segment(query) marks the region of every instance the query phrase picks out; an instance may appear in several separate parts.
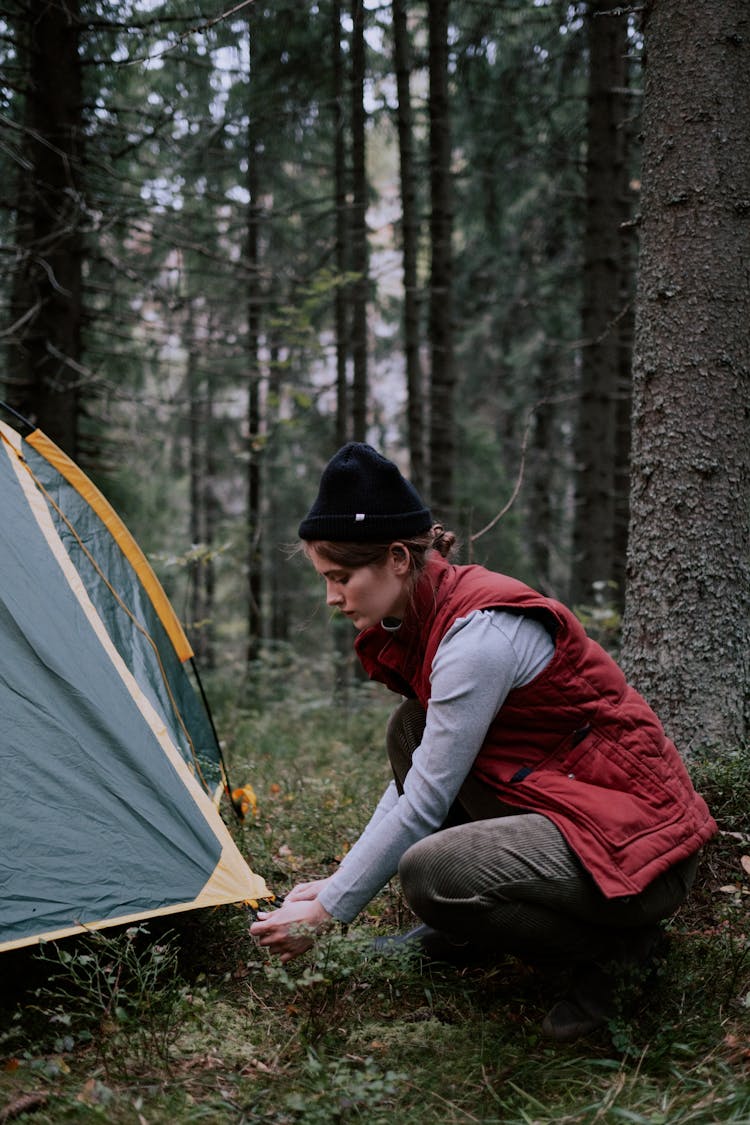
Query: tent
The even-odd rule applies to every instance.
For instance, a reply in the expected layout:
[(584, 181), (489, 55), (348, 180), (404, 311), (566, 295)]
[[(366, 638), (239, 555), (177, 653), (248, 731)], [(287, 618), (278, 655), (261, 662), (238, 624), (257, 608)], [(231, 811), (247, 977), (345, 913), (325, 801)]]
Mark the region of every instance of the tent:
[(184, 910), (267, 897), (264, 881), (250, 870), (218, 813), (218, 802), (226, 782), (220, 751), (208, 710), (191, 674), (192, 650), (173, 609), (139, 547), (104, 497), (79, 468), (38, 429), (24, 437), (0, 421), (0, 840), (0, 951), (76, 933)]

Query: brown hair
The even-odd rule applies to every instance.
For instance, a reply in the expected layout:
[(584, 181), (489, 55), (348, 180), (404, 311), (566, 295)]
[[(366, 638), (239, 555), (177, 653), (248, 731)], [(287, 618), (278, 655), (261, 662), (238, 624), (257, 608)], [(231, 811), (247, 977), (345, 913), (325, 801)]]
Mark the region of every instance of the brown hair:
[(339, 566), (355, 569), (359, 567), (382, 565), (393, 542), (399, 542), (407, 549), (412, 563), (412, 573), (414, 581), (425, 567), (430, 551), (435, 550), (443, 557), (448, 558), (457, 544), (456, 536), (439, 524), (435, 524), (426, 533), (385, 543), (336, 542), (319, 540), (307, 541), (302, 544), (302, 548), (308, 555), (311, 548), (331, 562)]

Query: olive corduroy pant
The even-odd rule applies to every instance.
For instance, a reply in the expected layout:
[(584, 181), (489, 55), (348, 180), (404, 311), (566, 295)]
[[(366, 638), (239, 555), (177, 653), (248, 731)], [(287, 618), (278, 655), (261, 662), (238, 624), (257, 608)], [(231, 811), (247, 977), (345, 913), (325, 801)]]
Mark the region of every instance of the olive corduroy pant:
[[(679, 863), (654, 880), (643, 892), (624, 898), (606, 899), (553, 823), (542, 814), (522, 813), (502, 803), (490, 788), (470, 775), (462, 786), (444, 827), (410, 847), (401, 859), (399, 874), (405, 898), (417, 917), (458, 943), (466, 942), (488, 953), (512, 953), (528, 960), (572, 964), (590, 961), (639, 959), (650, 949), (657, 924), (674, 913), (687, 897), (695, 875), (697, 854)], [(389, 721), (386, 746), (399, 790), (410, 767), (412, 754), (422, 739), (426, 713), (416, 701), (410, 699), (398, 707)]]

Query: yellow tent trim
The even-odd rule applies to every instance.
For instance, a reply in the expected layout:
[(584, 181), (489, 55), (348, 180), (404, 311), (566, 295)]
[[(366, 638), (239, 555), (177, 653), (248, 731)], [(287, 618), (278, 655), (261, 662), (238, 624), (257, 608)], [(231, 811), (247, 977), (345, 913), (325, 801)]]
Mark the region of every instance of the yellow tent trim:
[(183, 662), (191, 658), (194, 654), (180, 622), (152, 568), (137, 543), (120, 518), (100, 491), (72, 460), (41, 431), (35, 430), (25, 440), (58, 471), (86, 501), (101, 519), (136, 572), (174, 646), (179, 658)]
[(190, 910), (244, 902), (249, 899), (270, 898), (269, 892), (263, 879), (251, 872), (233, 844), (229, 854), (224, 850), (215, 871), (196, 899), (192, 901), (102, 920), (76, 924), (44, 933), (0, 943), (0, 953), (22, 947), (116, 926), (131, 925), (153, 917), (160, 917)]
[[(30, 509), (93, 630), (153, 734), (192, 797), (222, 847), (222, 857), (195, 903), (177, 907), (181, 909), (268, 896), (263, 879), (254, 874), (246, 864), (209, 797), (191, 771), (170, 738), (163, 721), (142, 690), (115, 647), (78, 573), (59, 538), (43, 497), (20, 462), (9, 454)], [(76, 932), (81, 927), (75, 927), (71, 932)]]

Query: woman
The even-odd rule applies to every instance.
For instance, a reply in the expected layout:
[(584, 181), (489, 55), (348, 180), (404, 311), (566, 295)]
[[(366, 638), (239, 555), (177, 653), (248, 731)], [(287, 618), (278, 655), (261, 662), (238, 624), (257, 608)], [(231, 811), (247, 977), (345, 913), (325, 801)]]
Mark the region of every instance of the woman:
[(326, 584), (327, 603), (348, 616), (358, 631), (356, 650), (367, 674), (406, 698), (388, 724), (387, 745), (394, 775), (362, 835), (332, 877), (295, 886), (278, 911), (260, 914), (250, 933), (285, 962), (303, 952), (333, 919), (349, 922), (398, 870), (406, 901), (424, 924), (395, 942), (414, 942), (426, 955), (453, 961), (514, 953), (543, 962), (568, 964), (573, 971), (569, 992), (547, 1015), (542, 1030), (556, 1040), (571, 1040), (603, 1024), (611, 1016), (614, 987), (623, 966), (647, 958), (662, 921), (682, 904), (693, 882), (699, 849), (717, 828), (654, 713), (568, 609), (514, 579), (476, 566), (453, 566), (447, 558), (455, 538), (433, 522), (418, 493), (393, 464), (365, 443), (348, 443), (326, 465), (317, 499), (298, 530), (308, 557)]

